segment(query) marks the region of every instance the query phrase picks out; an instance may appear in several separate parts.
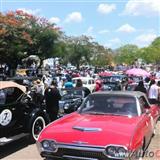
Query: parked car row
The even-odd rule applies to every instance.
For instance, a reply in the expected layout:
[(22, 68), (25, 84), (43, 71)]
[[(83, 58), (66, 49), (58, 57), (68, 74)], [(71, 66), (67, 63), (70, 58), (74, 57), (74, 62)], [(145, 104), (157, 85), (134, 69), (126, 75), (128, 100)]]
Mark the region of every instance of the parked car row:
[[(11, 81), (0, 81), (0, 146), (2, 146), (13, 141), (21, 138), (27, 136), (30, 138), (30, 142), (35, 142), (38, 138), (39, 134), (45, 127), (50, 121), (48, 114), (47, 114), (45, 105), (46, 104), (37, 102), (36, 94), (33, 90), (27, 91), (26, 87), (15, 82)], [(61, 90), (62, 99), (59, 103), (60, 108), (59, 113), (59, 117), (61, 117), (72, 112), (76, 111), (81, 104), (84, 98), (84, 93), (83, 88), (81, 89), (65, 89)]]
[(62, 98), (61, 99), (59, 102), (59, 108), (60, 106), (59, 113), (60, 117), (64, 115), (65, 114), (71, 113), (77, 110), (80, 106), (81, 105), (84, 98), (84, 94), (85, 96), (83, 89), (84, 88), (79, 89), (73, 88), (69, 89), (63, 89), (60, 91), (61, 93)]
[(132, 91), (119, 91), (113, 89), (108, 91), (98, 92), (94, 92), (85, 98), (83, 88), (79, 89), (75, 88), (69, 89), (61, 89), (62, 100), (59, 102), (60, 108), (59, 115), (61, 118), (51, 123), (45, 108), (45, 104), (36, 103), (35, 98), (35, 93), (31, 91), (27, 91), (25, 86), (16, 83), (11, 81), (0, 82), (0, 146), (2, 146), (27, 135), (30, 138), (30, 142), (37, 142), (37, 145), (40, 155), (47, 160), (52, 159), (54, 160), (59, 159), (70, 159), (75, 160), (79, 159), (94, 160), (118, 159), (119, 160), (127, 159), (140, 160), (141, 158), (138, 153), (143, 153), (146, 149), (151, 139), (155, 133), (156, 124), (160, 116), (160, 109), (158, 105), (151, 105), (148, 101), (146, 95), (140, 92)]

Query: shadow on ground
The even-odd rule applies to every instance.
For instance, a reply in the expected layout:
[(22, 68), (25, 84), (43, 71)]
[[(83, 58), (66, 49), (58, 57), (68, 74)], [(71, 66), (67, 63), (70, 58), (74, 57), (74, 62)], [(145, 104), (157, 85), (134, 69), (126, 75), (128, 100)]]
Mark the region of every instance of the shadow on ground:
[(26, 137), (24, 138), (23, 138), (8, 144), (4, 146), (0, 146), (0, 159), (4, 158), (10, 155), (11, 154), (12, 154), (28, 146), (29, 145), (28, 140)]

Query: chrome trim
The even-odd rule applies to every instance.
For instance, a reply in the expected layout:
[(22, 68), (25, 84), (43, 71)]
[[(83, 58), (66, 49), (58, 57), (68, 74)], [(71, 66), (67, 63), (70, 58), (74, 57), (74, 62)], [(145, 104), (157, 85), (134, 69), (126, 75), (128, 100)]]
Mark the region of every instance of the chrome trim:
[[(106, 148), (111, 146), (116, 147), (123, 147), (127, 152), (128, 150), (129, 149), (125, 146), (121, 145), (110, 144), (105, 146), (97, 146), (81, 144), (76, 145), (76, 144), (61, 143), (57, 143), (57, 149), (61, 148), (64, 149), (72, 149), (79, 150), (95, 152), (99, 152), (103, 154), (105, 154), (103, 155), (107, 157), (106, 158), (118, 159), (121, 157), (113, 157), (109, 155), (106, 154)], [(65, 155), (62, 157), (67, 158), (74, 158), (78, 160), (78, 158), (82, 158), (79, 160), (83, 159), (84, 160), (99, 160), (97, 159), (91, 158), (85, 159), (85, 157), (81, 157), (71, 156)], [(42, 145), (41, 148), (40, 152), (44, 152), (55, 153), (57, 152), (53, 152), (49, 151), (43, 149), (45, 148), (42, 148)], [(40, 142), (37, 143), (38, 146), (38, 143), (40, 143), (41, 146), (41, 143), (41, 142), (45, 141), (43, 140)], [(64, 157), (64, 156), (68, 156), (69, 157)], [(125, 159), (126, 159), (126, 157), (122, 158)], [(51, 141), (55, 141), (55, 142), (57, 141), (53, 140)]]
[(95, 152), (93, 151), (98, 152), (102, 152), (102, 154), (105, 150), (105, 148), (101, 148), (87, 147), (82, 146), (70, 145), (64, 145), (58, 144), (58, 148), (62, 148), (71, 149), (80, 150), (87, 151), (91, 151)]
[(93, 128), (85, 127), (75, 126), (73, 127), (72, 128), (72, 129), (81, 130), (79, 131), (88, 132), (98, 132), (103, 130), (100, 128)]
[[(71, 144), (61, 143), (57, 143), (57, 149), (60, 148), (74, 149), (77, 150), (92, 151), (102, 152), (102, 153), (105, 151), (105, 147), (103, 146), (96, 146), (86, 145), (82, 144), (84, 145), (80, 144)], [(48, 152), (52, 152), (47, 150), (46, 150), (42, 147), (41, 143), (45, 140), (47, 140), (57, 142), (54, 140), (49, 139), (45, 139), (40, 142), (37, 141), (37, 145), (40, 153), (41, 152), (45, 151)], [(55, 151), (54, 153), (56, 153)]]
[(91, 145), (80, 144), (68, 143), (56, 143), (61, 146), (61, 145), (66, 146), (75, 146), (89, 148), (96, 148), (105, 149), (105, 146), (101, 146)]
[(128, 148), (125, 146), (121, 145), (109, 144), (110, 145), (106, 145), (105, 149), (106, 150), (102, 153), (109, 158), (118, 159), (126, 159), (126, 157), (113, 157), (107, 154), (106, 155), (106, 151), (107, 147), (120, 147), (124, 148), (128, 153)]
[(93, 158), (81, 157), (73, 156), (63, 155), (63, 158), (69, 158), (77, 160), (99, 160), (97, 158)]
[(73, 143), (78, 144), (88, 144), (88, 142), (78, 141), (72, 141)]
[[(58, 145), (56, 141), (54, 140), (49, 139), (45, 139), (40, 142), (37, 141), (36, 143), (39, 151), (40, 153), (43, 152), (56, 153), (58, 151)], [(42, 143), (43, 142), (45, 141), (54, 142), (55, 142), (55, 143), (57, 146), (56, 150), (54, 151), (48, 150), (43, 148)]]
[(112, 146), (115, 147), (122, 147), (128, 151), (128, 148), (126, 146), (122, 145), (108, 144), (110, 145), (106, 145), (105, 148)]

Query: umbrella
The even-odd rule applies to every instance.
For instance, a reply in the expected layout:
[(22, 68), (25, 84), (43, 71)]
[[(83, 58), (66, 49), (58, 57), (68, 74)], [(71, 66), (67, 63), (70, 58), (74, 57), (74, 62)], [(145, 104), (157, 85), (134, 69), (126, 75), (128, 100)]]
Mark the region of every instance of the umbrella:
[(126, 74), (129, 75), (140, 76), (144, 77), (145, 76), (151, 76), (149, 75), (151, 74), (146, 71), (142, 69), (138, 68), (133, 68), (128, 70), (127, 69)]

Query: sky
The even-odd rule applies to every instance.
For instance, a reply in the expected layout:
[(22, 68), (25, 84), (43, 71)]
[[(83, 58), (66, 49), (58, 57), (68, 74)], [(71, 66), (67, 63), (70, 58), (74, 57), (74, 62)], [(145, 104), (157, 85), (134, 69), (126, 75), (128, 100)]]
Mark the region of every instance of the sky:
[(22, 10), (28, 13), (47, 18), (51, 23), (55, 23), (63, 31), (69, 36), (76, 36), (85, 35), (93, 37), (93, 40), (106, 47), (114, 49), (118, 48), (126, 44), (134, 44), (140, 47), (144, 47), (149, 45), (156, 37), (160, 36), (160, 0), (0, 0), (0, 11), (4, 13), (8, 11)]

